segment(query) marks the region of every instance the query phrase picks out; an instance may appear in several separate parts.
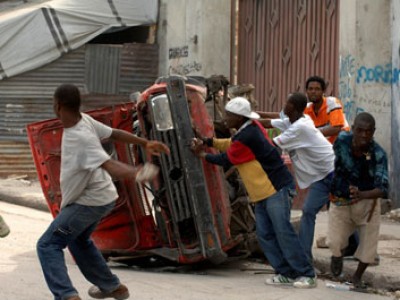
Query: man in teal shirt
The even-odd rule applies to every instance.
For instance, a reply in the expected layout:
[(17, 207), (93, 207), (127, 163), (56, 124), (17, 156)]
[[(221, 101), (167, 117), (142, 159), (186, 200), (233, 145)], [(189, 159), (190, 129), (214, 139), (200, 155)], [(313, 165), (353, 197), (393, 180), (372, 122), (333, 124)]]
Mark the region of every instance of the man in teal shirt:
[(335, 172), (331, 188), (332, 198), (329, 213), (328, 243), (332, 253), (331, 264), (332, 275), (338, 276), (341, 274), (343, 265), (343, 250), (347, 245), (349, 236), (357, 229), (360, 234), (360, 242), (354, 256), (359, 262), (358, 267), (352, 278), (353, 284), (357, 287), (361, 286), (361, 278), (369, 264), (374, 263), (379, 235), (380, 219), (380, 204), (379, 198), (387, 197), (389, 185), (388, 180), (388, 168), (386, 152), (373, 139), (375, 128), (375, 120), (371, 114), (364, 112), (357, 115), (350, 133), (342, 132), (334, 144), (335, 157)]

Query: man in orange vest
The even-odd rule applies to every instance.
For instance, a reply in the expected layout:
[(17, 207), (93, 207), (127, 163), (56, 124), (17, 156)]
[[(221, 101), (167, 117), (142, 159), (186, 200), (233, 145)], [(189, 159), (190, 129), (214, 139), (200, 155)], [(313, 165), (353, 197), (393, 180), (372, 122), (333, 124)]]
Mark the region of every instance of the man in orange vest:
[(346, 120), (341, 101), (335, 97), (325, 97), (324, 93), (326, 89), (326, 84), (324, 79), (318, 76), (312, 76), (307, 79), (305, 89), (306, 87), (306, 92), (309, 102), (304, 112), (306, 114), (310, 116), (314, 123), (316, 128), (318, 128), (325, 137), (333, 144), (341, 130), (349, 131), (349, 126)]
[[(333, 144), (341, 130), (349, 131), (350, 129), (344, 113), (341, 101), (337, 98), (332, 96), (327, 97), (323, 96), (326, 89), (326, 82), (322, 77), (316, 76), (311, 76), (306, 80), (305, 90), (309, 102), (304, 112), (306, 114), (312, 119), (316, 128), (320, 130), (323, 135)], [(257, 111), (261, 118), (267, 118), (271, 119), (282, 118), (286, 117), (283, 112), (267, 112)], [(263, 123), (262, 119), (259, 121)]]

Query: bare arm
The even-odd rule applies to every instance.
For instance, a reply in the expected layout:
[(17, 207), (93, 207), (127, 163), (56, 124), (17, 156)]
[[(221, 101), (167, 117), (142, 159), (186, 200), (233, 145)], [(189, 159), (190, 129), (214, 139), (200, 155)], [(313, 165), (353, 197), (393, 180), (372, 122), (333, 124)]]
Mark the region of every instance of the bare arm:
[(264, 126), (262, 127), (269, 128), (273, 128), (272, 124), (271, 123), (271, 119), (262, 118), (262, 119), (257, 120)]
[(136, 176), (141, 167), (137, 167), (127, 164), (121, 162), (113, 159), (109, 159), (100, 166), (104, 169), (113, 177), (119, 179), (135, 179)]
[(113, 128), (112, 133), (110, 137), (113, 140), (117, 141), (131, 144), (135, 144), (145, 147), (148, 141), (148, 140), (137, 136), (133, 134), (123, 130)]
[(270, 112), (256, 111), (260, 116), (261, 118), (274, 119), (280, 118), (280, 113), (278, 112)]
[(321, 129), (320, 130), (323, 135), (327, 137), (332, 136), (338, 135), (340, 132), (342, 128), (342, 126), (334, 126), (334, 127), (329, 125), (329, 126), (326, 127)]
[(371, 190), (365, 191), (360, 191), (359, 192), (358, 187), (352, 186), (350, 186), (350, 198), (357, 200), (368, 199), (373, 199), (380, 198), (384, 197), (384, 193), (381, 189), (377, 188)]
[(168, 147), (168, 146), (160, 142), (156, 141), (150, 141), (144, 138), (139, 137), (126, 131), (118, 129), (113, 128), (112, 134), (111, 135), (111, 139), (113, 140), (131, 144), (136, 144), (145, 148), (149, 155), (154, 155), (158, 156), (162, 153), (170, 154), (170, 151)]

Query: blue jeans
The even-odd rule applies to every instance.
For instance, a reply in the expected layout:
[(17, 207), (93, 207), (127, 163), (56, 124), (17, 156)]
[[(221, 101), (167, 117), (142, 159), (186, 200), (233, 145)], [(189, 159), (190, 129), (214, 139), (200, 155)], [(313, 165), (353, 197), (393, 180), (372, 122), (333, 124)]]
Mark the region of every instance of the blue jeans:
[(329, 203), (329, 196), (331, 184), (333, 176), (333, 171), (324, 178), (314, 183), (310, 186), (305, 200), (303, 206), (299, 232), (299, 238), (309, 260), (312, 262), (312, 249), (314, 237), (315, 226), (316, 216), (323, 206)]
[(100, 252), (96, 247), (90, 237), (100, 220), (113, 209), (115, 202), (104, 206), (86, 206), (75, 204), (64, 207), (53, 221), (45, 232), (37, 242), (37, 251), (47, 285), (53, 294), (55, 300), (63, 300), (67, 298), (79, 294), (73, 286), (67, 272), (67, 268), (65, 263), (63, 250), (68, 246), (71, 253), (84, 277), (93, 284), (106, 291), (111, 291), (118, 287), (120, 283), (118, 278), (112, 274), (105, 260)]
[(270, 265), (274, 268), (277, 273), (293, 279), (300, 276), (315, 277), (314, 269), (308, 260), (297, 235), (290, 221), (290, 210), (291, 206), (289, 196), (289, 189), (286, 187), (277, 192), (273, 195), (255, 204), (256, 228), (257, 237), (260, 245)]

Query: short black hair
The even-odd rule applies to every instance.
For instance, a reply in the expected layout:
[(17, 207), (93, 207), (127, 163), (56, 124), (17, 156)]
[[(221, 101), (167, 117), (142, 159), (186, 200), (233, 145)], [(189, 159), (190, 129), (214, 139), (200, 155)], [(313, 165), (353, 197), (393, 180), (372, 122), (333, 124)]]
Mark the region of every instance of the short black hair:
[(326, 83), (324, 79), (322, 77), (316, 76), (312, 76), (308, 78), (306, 82), (305, 88), (307, 89), (309, 85), (310, 82), (318, 82), (321, 86), (322, 90), (325, 91), (326, 87)]
[(364, 122), (370, 125), (374, 128), (375, 128), (375, 120), (373, 116), (370, 113), (366, 112), (362, 112), (356, 115), (354, 122), (354, 126), (356, 126), (357, 123), (361, 121), (362, 122)]
[(68, 109), (68, 110), (76, 112), (79, 111), (81, 103), (81, 97), (79, 89), (74, 85), (72, 84), (62, 84), (56, 89), (53, 97), (61, 107)]
[(306, 107), (307, 105), (307, 98), (305, 94), (299, 92), (296, 92), (289, 94), (288, 99), (287, 101), (291, 103), (297, 111), (302, 113)]

